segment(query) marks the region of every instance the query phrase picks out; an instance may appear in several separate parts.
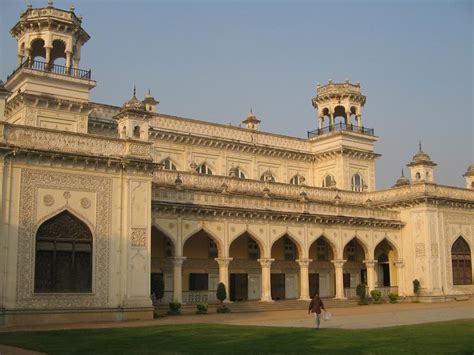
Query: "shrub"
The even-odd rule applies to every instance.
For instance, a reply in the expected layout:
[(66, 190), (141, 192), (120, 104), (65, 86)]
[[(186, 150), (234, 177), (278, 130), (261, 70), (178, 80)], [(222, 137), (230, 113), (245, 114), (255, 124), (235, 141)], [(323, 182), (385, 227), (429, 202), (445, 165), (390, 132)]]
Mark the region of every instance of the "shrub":
[(180, 315), (181, 313), (181, 303), (177, 302), (172, 302), (170, 303), (169, 304), (169, 309), (168, 314), (173, 315)]
[(217, 307), (217, 313), (230, 313), (230, 309), (224, 305), (221, 305)]
[(390, 300), (390, 303), (397, 303), (398, 299), (398, 293), (389, 293), (388, 296)]
[(414, 279), (413, 282), (413, 290), (414, 294), (418, 297), (421, 289), (421, 284), (419, 280), (418, 279)]
[(381, 297), (382, 295), (380, 290), (372, 290), (370, 293), (372, 298), (375, 304), (376, 303), (380, 303), (381, 301)]
[(221, 306), (223, 302), (227, 297), (226, 292), (226, 288), (224, 284), (223, 283), (219, 283), (217, 287), (216, 296), (216, 298), (221, 302)]
[(206, 314), (208, 310), (208, 304), (204, 303), (198, 303), (196, 306), (196, 314)]
[(356, 288), (356, 294), (359, 298), (359, 304), (367, 304), (366, 297), (366, 285), (364, 284), (358, 284)]

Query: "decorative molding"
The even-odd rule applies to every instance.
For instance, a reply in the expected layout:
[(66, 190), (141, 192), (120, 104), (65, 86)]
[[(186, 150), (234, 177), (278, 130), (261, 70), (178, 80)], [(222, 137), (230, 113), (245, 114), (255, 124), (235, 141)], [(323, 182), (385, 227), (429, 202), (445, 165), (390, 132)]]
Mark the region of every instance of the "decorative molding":
[[(70, 174), (29, 169), (23, 169), (21, 176), (18, 240), (17, 279), (17, 301), (16, 306), (20, 308), (85, 308), (108, 307), (109, 281), (109, 238), (111, 230), (112, 212), (112, 182), (109, 178), (78, 174)], [(38, 192), (39, 188), (94, 192), (97, 197), (97, 205), (95, 227), (92, 231), (94, 236), (93, 263), (93, 291), (89, 294), (34, 294), (35, 234), (38, 227), (36, 220)]]
[(147, 246), (147, 230), (144, 228), (131, 228), (130, 242), (132, 247), (138, 247), (143, 248)]

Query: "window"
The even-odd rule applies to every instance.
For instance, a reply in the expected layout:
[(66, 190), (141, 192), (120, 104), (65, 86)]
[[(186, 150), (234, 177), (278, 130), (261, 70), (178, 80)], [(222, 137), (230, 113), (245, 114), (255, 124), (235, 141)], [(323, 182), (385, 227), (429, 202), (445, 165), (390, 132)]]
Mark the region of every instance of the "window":
[(240, 168), (236, 167), (237, 168), (231, 168), (230, 171), (229, 176), (231, 177), (235, 177), (241, 179), (246, 179), (246, 175), (244, 174)]
[(201, 174), (213, 175), (212, 174), (212, 170), (204, 163), (197, 167), (196, 171)]
[(39, 227), (36, 237), (35, 280), (34, 290), (38, 293), (66, 293), (70, 292), (79, 293), (92, 292), (92, 234), (89, 228), (81, 221), (67, 211), (65, 211), (46, 221)]
[(161, 164), (163, 164), (163, 170), (171, 170), (176, 171), (177, 169), (175, 164), (169, 159), (166, 159), (162, 161)]
[(356, 261), (356, 244), (354, 240), (351, 240), (347, 245), (347, 260), (350, 261)]
[(415, 176), (416, 176), (416, 180), (418, 181), (421, 180), (421, 175), (418, 171)]
[(354, 174), (352, 178), (352, 191), (360, 192), (363, 191), (364, 186), (363, 185), (363, 181), (362, 177), (358, 174)]
[(208, 290), (208, 274), (206, 273), (190, 273), (189, 276), (189, 291), (204, 291)]
[(304, 183), (305, 179), (303, 176), (299, 175), (296, 175), (292, 177), (290, 181), (290, 184), (297, 185), (302, 185)]
[(216, 244), (215, 241), (209, 238), (209, 257), (212, 258), (217, 258), (218, 256), (218, 249)]
[(327, 261), (328, 259), (328, 253), (327, 246), (326, 242), (322, 239), (318, 239), (316, 243), (316, 260), (319, 261)]
[(262, 174), (260, 179), (261, 181), (270, 182), (275, 182), (275, 179), (273, 175), (270, 171), (267, 171)]
[(252, 239), (250, 238), (248, 238), (248, 259), (253, 260), (257, 260), (259, 257), (260, 259), (260, 253), (258, 244)]
[(140, 138), (140, 126), (135, 126), (133, 130), (133, 136), (136, 138)]
[(336, 185), (336, 183), (334, 177), (331, 175), (326, 175), (322, 182), (322, 187), (332, 187)]
[(351, 288), (351, 274), (349, 273), (343, 273), (343, 288)]
[(295, 260), (296, 258), (296, 251), (295, 244), (289, 238), (285, 238), (284, 243), (284, 254), (285, 260)]
[(453, 285), (468, 285), (472, 284), (472, 272), (471, 255), (470, 248), (466, 241), (460, 236), (453, 245), (451, 251), (452, 265), (453, 281)]

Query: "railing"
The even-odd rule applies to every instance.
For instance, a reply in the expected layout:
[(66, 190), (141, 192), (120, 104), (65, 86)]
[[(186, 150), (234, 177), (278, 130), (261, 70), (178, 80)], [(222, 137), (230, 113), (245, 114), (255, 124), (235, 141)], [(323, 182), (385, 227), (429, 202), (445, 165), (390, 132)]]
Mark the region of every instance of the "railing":
[(386, 287), (377, 287), (374, 289), (381, 291), (381, 297), (384, 298), (388, 298), (388, 296), (390, 293), (394, 293), (398, 294), (398, 286), (390, 286)]
[(208, 290), (204, 290), (206, 291), (183, 291), (182, 293), (182, 297), (183, 303), (187, 304), (208, 303), (212, 303), (217, 302), (216, 293), (216, 291)]
[(45, 62), (32, 60), (27, 60), (20, 65), (12, 74), (7, 77), (7, 81), (23, 68), (27, 68), (33, 70), (52, 73), (60, 75), (69, 76), (81, 79), (91, 80), (91, 70), (86, 70), (69, 67), (53, 64), (49, 64)]
[(339, 131), (347, 131), (359, 133), (374, 136), (374, 129), (355, 125), (341, 122), (339, 123), (322, 128), (307, 132), (309, 139), (315, 137), (323, 135), (329, 133)]

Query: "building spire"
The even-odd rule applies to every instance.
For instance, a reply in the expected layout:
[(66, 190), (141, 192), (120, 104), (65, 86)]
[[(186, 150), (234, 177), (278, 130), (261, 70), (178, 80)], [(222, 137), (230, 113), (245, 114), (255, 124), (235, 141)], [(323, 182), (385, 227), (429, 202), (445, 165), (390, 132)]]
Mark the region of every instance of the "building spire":
[(419, 144), (419, 150), (421, 153), (422, 149), (422, 144), (420, 139)]
[(136, 98), (136, 86), (134, 83), (133, 94), (133, 98)]

